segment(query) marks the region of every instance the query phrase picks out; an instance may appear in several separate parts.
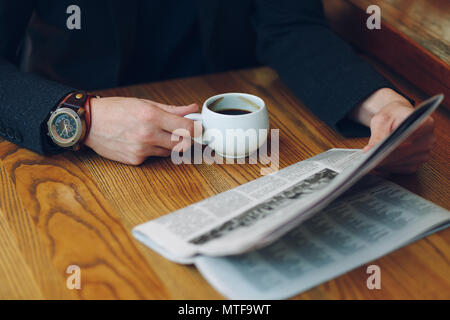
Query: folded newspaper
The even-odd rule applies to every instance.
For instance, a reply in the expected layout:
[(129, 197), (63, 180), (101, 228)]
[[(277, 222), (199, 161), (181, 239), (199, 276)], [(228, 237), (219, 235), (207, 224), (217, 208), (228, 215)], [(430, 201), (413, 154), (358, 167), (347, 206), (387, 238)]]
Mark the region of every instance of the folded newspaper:
[(377, 258), (393, 250), (430, 233), (449, 226), (450, 222), (449, 212), (394, 184), (376, 177), (363, 177), (374, 168), (416, 129), (424, 119), (436, 109), (442, 100), (442, 94), (426, 101), (379, 145), (367, 153), (351, 149), (332, 149), (316, 156), (166, 215), (135, 227), (132, 232), (137, 239), (170, 260), (180, 263), (195, 264), (208, 281), (221, 293), (230, 299), (280, 299), (292, 296)]

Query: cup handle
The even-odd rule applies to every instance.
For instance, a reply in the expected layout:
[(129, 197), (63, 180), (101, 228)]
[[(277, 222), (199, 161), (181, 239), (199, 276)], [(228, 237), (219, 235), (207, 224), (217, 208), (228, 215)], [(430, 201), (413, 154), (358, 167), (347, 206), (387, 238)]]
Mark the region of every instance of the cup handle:
[[(189, 120), (197, 121), (202, 123), (202, 115), (199, 113), (192, 113), (184, 116), (184, 118), (191, 119)], [(192, 137), (192, 140), (200, 144), (206, 145), (208, 144), (203, 138), (203, 132), (201, 137)], [(202, 127), (202, 132), (203, 130), (203, 125)]]

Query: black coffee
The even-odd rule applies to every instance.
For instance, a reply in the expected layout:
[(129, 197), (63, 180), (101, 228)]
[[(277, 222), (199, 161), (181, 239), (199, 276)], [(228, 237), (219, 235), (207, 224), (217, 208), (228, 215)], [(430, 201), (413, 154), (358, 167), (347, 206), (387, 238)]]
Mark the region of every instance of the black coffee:
[(216, 113), (218, 113), (226, 115), (242, 115), (251, 113), (251, 111), (234, 108), (230, 108), (230, 109), (219, 110), (215, 110)]

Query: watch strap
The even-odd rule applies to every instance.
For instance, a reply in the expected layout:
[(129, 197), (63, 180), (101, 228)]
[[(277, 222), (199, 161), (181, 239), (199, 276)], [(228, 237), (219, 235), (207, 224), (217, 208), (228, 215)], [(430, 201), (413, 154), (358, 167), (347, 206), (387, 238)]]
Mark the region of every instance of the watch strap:
[(86, 102), (88, 102), (89, 96), (87, 93), (81, 91), (77, 91), (68, 95), (62, 102), (59, 107), (63, 107), (62, 106), (71, 108), (72, 109), (77, 112), (82, 108), (84, 109), (86, 105)]

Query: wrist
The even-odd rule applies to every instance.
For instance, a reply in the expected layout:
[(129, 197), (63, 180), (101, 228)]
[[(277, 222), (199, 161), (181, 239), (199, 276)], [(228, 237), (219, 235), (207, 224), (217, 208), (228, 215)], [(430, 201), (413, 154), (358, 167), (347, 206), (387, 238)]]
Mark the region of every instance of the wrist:
[(349, 114), (349, 118), (357, 122), (370, 127), (370, 122), (374, 115), (378, 113), (382, 108), (390, 104), (397, 102), (403, 105), (408, 105), (412, 107), (409, 102), (406, 98), (402, 96), (392, 89), (388, 88), (383, 88), (376, 91), (365, 100), (358, 106), (352, 110)]

